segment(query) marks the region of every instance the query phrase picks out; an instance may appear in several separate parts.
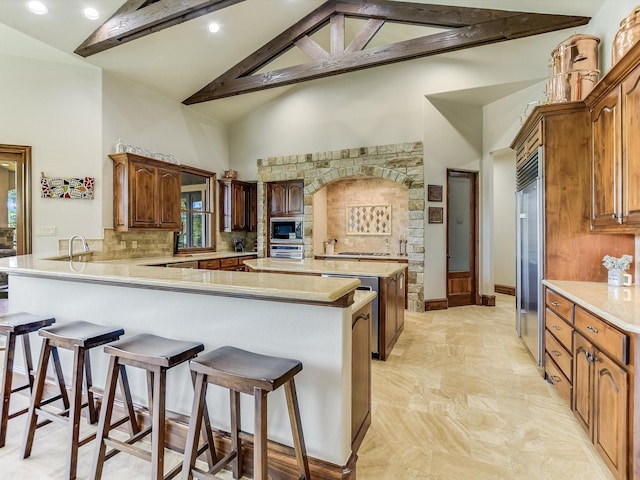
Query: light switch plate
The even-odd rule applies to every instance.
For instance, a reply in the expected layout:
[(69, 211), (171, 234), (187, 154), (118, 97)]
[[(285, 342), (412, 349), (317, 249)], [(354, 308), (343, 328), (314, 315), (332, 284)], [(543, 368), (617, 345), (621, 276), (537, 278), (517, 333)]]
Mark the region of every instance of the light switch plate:
[(41, 236), (55, 236), (56, 234), (56, 227), (54, 226), (38, 226), (36, 235)]

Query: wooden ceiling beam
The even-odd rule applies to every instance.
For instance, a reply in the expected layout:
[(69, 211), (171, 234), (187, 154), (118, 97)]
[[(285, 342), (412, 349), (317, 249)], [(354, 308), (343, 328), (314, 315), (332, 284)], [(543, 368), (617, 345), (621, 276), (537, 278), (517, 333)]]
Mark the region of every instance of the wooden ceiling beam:
[(363, 27), (355, 36), (345, 50), (346, 53), (352, 52), (364, 49), (382, 27), (386, 21), (379, 19), (369, 19)]
[(128, 0), (115, 14), (88, 37), (74, 52), (80, 56), (87, 57), (141, 37), (233, 5), (245, 0), (161, 0), (151, 3), (147, 0)]
[[(182, 102), (188, 105), (276, 87), (294, 84), (310, 80), (443, 53), (579, 26), (588, 23), (589, 17), (583, 17), (529, 13), (519, 13), (473, 25), (466, 26), (419, 38), (363, 50), (353, 51), (347, 49), (342, 55), (326, 58), (309, 63), (255, 75), (235, 67)], [(261, 65), (265, 64), (266, 55), (259, 49)], [(249, 65), (257, 63), (249, 56), (242, 63)]]

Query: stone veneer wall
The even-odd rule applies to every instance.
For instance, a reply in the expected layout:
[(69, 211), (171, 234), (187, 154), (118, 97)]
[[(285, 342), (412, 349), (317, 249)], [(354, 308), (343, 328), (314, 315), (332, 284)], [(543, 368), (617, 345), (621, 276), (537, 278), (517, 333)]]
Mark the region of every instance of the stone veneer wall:
[(336, 181), (357, 177), (382, 178), (398, 183), (407, 189), (409, 221), (407, 239), (409, 280), (408, 303), (407, 308), (411, 311), (420, 312), (424, 311), (424, 268), (425, 250), (424, 243), (425, 223), (425, 200), (424, 185), (423, 146), (422, 142), (405, 143), (347, 149), (258, 159), (258, 213), (257, 250), (260, 256), (264, 256), (267, 243), (266, 212), (266, 195), (265, 182), (281, 181), (300, 179), (304, 180), (304, 209), (305, 230), (304, 235), (305, 257), (313, 257), (312, 227), (313, 216), (312, 195), (326, 185)]

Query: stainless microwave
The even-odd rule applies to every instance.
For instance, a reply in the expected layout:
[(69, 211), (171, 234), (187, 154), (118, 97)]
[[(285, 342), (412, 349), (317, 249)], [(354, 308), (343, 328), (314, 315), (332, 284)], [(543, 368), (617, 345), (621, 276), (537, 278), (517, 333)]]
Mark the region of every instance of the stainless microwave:
[(304, 232), (303, 225), (303, 221), (301, 217), (274, 217), (270, 219), (270, 239), (271, 243), (303, 243), (303, 236)]

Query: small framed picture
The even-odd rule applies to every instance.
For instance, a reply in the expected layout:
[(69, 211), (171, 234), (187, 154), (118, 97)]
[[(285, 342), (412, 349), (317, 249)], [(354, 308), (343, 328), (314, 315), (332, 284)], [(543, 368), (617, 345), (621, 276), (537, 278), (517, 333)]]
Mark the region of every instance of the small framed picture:
[(428, 201), (433, 202), (442, 202), (443, 189), (443, 185), (428, 185), (427, 193), (427, 197)]
[(429, 207), (428, 210), (428, 223), (443, 223), (443, 208), (441, 207)]

